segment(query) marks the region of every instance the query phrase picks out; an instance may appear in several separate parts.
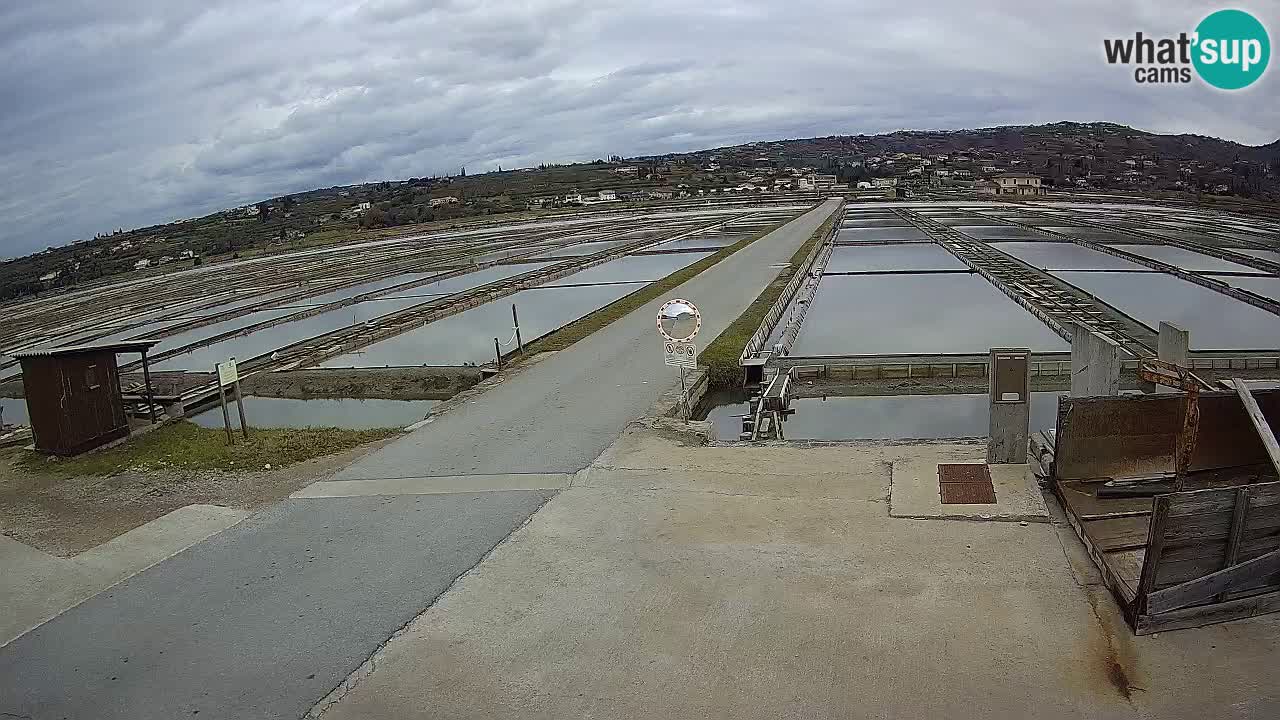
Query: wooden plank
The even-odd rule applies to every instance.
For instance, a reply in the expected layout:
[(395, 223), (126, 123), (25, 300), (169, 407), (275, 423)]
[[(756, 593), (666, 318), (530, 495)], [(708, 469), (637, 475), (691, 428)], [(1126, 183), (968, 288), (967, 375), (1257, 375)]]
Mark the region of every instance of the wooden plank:
[[(1132, 622), (1134, 592), (1133, 588), (1125, 583), (1107, 563), (1104, 555), (1093, 543), (1083, 529), (1081, 523), (1075, 514), (1067, 511), (1066, 516), (1077, 536), (1085, 547), (1087, 553), (1099, 569), (1105, 584), (1121, 606), (1127, 618)], [(1067, 505), (1062, 496), (1062, 487), (1060, 482), (1054, 482), (1053, 487), (1060, 502)]]
[[(1244, 487), (1237, 490), (1236, 495), (1236, 502), (1227, 543), (1226, 553), (1223, 564), (1223, 570), (1237, 563), (1246, 523), (1250, 492), (1249, 487)], [(1220, 601), (1225, 599), (1224, 594), (1220, 594), (1215, 600)]]
[(1153, 502), (1153, 512), (1150, 520), (1148, 545), (1135, 598), (1136, 606), (1141, 614), (1146, 612), (1146, 597), (1154, 587), (1164, 543), (1165, 526), (1168, 520), (1170, 505), (1170, 495), (1156, 497)]
[[(1223, 512), (1234, 512), (1234, 488), (1216, 488), (1211, 489), (1188, 491), (1177, 494), (1177, 502), (1171, 512), (1176, 516)], [(1268, 482), (1251, 485), (1251, 508), (1255, 509), (1267, 506), (1280, 505), (1280, 482)]]
[[(1223, 510), (1216, 513), (1202, 513), (1194, 515), (1172, 516), (1166, 529), (1166, 542), (1170, 545), (1182, 545), (1210, 541), (1226, 541), (1231, 533), (1235, 507), (1229, 510)], [(1272, 506), (1254, 507), (1251, 503), (1244, 532), (1246, 537), (1257, 536), (1280, 529), (1280, 507)]]
[(1135, 635), (1144, 635), (1159, 632), (1197, 627), (1256, 616), (1280, 610), (1280, 591), (1204, 606), (1185, 608), (1155, 615), (1139, 614), (1134, 624)]
[(1122, 590), (1128, 601), (1132, 601), (1138, 587), (1145, 551), (1145, 544), (1142, 548), (1107, 553), (1102, 557), (1109, 570), (1123, 585)]
[(1247, 580), (1280, 572), (1280, 550), (1275, 550), (1261, 556), (1173, 587), (1149, 593), (1146, 597), (1146, 611), (1150, 614), (1157, 614), (1182, 608), (1200, 601), (1206, 600), (1222, 592), (1228, 591), (1243, 580)]
[(1059, 484), (1064, 503), (1072, 513), (1084, 519), (1095, 519), (1101, 517), (1113, 517), (1119, 514), (1140, 513), (1145, 515), (1150, 513), (1152, 506), (1151, 497), (1109, 498), (1098, 499), (1095, 494), (1097, 482), (1074, 480), (1059, 480)]
[(1280, 474), (1280, 445), (1277, 441), (1268, 422), (1251, 391), (1242, 379), (1234, 378), (1232, 382), (1245, 408), (1247, 414), (1254, 427), (1273, 466)]
[(1147, 514), (1143, 516), (1111, 518), (1083, 522), (1085, 531), (1103, 552), (1109, 552), (1139, 548), (1145, 548), (1147, 544), (1150, 522)]

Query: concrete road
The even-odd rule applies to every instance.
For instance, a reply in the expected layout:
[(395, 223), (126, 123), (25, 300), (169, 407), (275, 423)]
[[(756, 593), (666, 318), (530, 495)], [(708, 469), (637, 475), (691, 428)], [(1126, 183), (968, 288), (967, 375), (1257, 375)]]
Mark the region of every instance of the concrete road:
[[(1280, 717), (1279, 615), (1134, 638), (1068, 524), (896, 519), (889, 514), (890, 467), (906, 461), (971, 462), (984, 458), (985, 444), (888, 443), (822, 447), (699, 447), (680, 444), (648, 429), (634, 429), (375, 656), (372, 670), (321, 716), (322, 720), (412, 719), (505, 720), (584, 718), (690, 718), (736, 720), (971, 719), (1083, 720), (1265, 718)], [(936, 490), (936, 474), (921, 480)]]
[[(550, 359), (527, 368), (414, 433), (365, 458), (339, 475), (340, 492), (311, 491), (310, 497), (289, 500), (167, 560), (72, 609), (0, 649), (0, 716), (47, 718), (299, 717), (340, 683), (393, 634), (535, 511), (571, 473), (585, 467), (663, 394), (678, 385), (678, 375), (662, 363), (653, 320), (659, 303), (652, 303)], [(704, 339), (711, 339), (738, 316), (812, 232), (839, 206), (833, 200), (762, 239), (674, 291), (702, 307)]]
[(535, 511), (552, 493), (535, 491), (286, 501), (91, 599), (0, 649), (0, 717), (128, 719), (163, 718), (298, 718), (352, 672), (378, 647)]
[[(549, 360), (537, 364), (463, 406), (452, 409), (431, 424), (348, 467), (334, 479), (353, 480), (517, 473), (573, 473), (585, 467), (618, 436), (626, 424), (640, 417), (659, 397), (679, 384), (676, 369), (664, 366), (654, 319), (662, 301), (656, 301), (623, 318)], [(699, 342), (708, 343), (741, 314), (779, 270), (776, 264), (786, 262), (838, 206), (838, 201), (829, 201), (742, 250), (672, 292), (699, 306), (703, 320)]]

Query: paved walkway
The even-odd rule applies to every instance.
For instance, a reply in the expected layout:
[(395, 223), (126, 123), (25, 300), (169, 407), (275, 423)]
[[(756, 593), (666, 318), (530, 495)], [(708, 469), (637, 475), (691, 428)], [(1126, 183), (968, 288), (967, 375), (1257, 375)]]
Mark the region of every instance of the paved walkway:
[[(625, 425), (641, 416), (662, 394), (678, 386), (678, 373), (663, 364), (654, 320), (662, 299), (632, 313), (546, 361), (540, 362), (463, 406), (452, 409), (436, 421), (356, 463), (334, 477), (339, 481), (353, 480), (517, 473), (573, 473), (585, 467), (619, 435)], [(747, 247), (672, 292), (699, 306), (704, 319), (699, 339), (707, 343), (738, 317), (778, 272), (779, 268), (837, 207), (839, 201), (830, 201)]]
[[(548, 360), (536, 363), (346, 470), (332, 483), (322, 483), (100, 594), (0, 649), (0, 716), (43, 718), (200, 718), (298, 717), (333, 689), (376, 649), (562, 487), (679, 380), (662, 362), (653, 321), (659, 303), (652, 303)], [(833, 200), (746, 248), (674, 291), (703, 308), (705, 337), (713, 338), (745, 309), (791, 255), (839, 205)]]
[(1067, 523), (897, 519), (888, 510), (890, 486), (913, 480), (937, 494), (936, 477), (890, 476), (901, 462), (974, 462), (986, 456), (983, 443), (872, 443), (819, 447), (698, 447), (679, 444), (652, 431), (635, 428), (374, 657), (372, 668), (321, 714), (321, 720), (413, 719), (720, 718), (727, 720), (915, 718), (1084, 720), (1262, 718), (1280, 717), (1279, 615), (1134, 638)]

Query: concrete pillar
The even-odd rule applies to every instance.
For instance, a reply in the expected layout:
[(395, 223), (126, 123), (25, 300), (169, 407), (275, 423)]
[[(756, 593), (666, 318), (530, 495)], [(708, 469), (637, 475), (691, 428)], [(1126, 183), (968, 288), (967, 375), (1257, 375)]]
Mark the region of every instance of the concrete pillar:
[(1190, 362), (1189, 351), (1189, 331), (1183, 329), (1170, 323), (1160, 321), (1157, 354), (1158, 359), (1184, 367), (1189, 367)]
[(1029, 379), (1030, 353), (1028, 349), (992, 348), (989, 355), (989, 429), (987, 459), (988, 464), (1021, 464), (1027, 461), (1029, 430), (1030, 383)]
[(1080, 324), (1074, 325), (1071, 353), (1071, 365), (1072, 369), (1070, 395), (1074, 397), (1084, 397), (1114, 395), (1119, 395), (1119, 381), (1121, 368), (1120, 345), (1114, 341), (1096, 333)]

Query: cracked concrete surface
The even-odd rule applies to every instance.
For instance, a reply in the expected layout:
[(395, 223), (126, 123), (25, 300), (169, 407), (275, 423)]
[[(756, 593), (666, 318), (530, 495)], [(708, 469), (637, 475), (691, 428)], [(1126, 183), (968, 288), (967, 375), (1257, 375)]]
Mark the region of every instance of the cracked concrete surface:
[(922, 453), (965, 453), (966, 444), (726, 447), (686, 445), (636, 424), (597, 461), (377, 654), (374, 668), (322, 715), (327, 720), (381, 717), (413, 718), (718, 717), (728, 718), (941, 717), (1270, 717), (1280, 705), (1274, 656), (1279, 623), (1270, 618), (1141, 638), (1132, 637), (1104, 589), (1072, 571), (1056, 524), (901, 519), (890, 517), (887, 504), (891, 465)]

